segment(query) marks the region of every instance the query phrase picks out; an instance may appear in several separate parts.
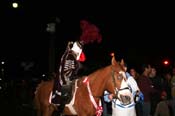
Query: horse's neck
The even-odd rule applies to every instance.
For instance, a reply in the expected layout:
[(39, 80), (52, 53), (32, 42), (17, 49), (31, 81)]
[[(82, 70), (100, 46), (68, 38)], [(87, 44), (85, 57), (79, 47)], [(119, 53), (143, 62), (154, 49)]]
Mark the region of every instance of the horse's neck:
[(99, 79), (102, 77), (93, 77), (95, 78), (90, 78), (89, 82), (90, 88), (92, 92), (93, 96), (101, 97), (102, 96), (105, 89), (105, 85), (104, 87), (105, 83), (103, 79)]
[(89, 75), (83, 78), (84, 81), (86, 78), (87, 77), (88, 78), (89, 86), (91, 92), (93, 96), (96, 96), (101, 97), (103, 94), (106, 88), (105, 86), (107, 81), (109, 78), (107, 77), (109, 73), (108, 70), (109, 72), (110, 68), (109, 70), (110, 66), (106, 66), (108, 67), (104, 67), (102, 68), (97, 70), (96, 72), (92, 73)]

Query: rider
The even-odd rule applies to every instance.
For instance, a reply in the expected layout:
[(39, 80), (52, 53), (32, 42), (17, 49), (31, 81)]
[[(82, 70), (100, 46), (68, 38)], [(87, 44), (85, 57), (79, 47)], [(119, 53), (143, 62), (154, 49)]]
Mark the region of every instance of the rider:
[[(113, 98), (114, 95), (112, 94), (110, 94), (106, 91), (105, 90), (104, 97), (104, 101), (109, 102), (113, 101), (112, 102), (112, 116), (115, 115), (120, 112), (120, 114), (124, 116), (127, 115), (136, 116), (135, 108), (134, 110), (129, 110), (131, 111), (135, 111), (133, 112), (128, 112), (124, 109), (130, 109), (135, 106), (135, 103), (143, 101), (144, 97), (137, 84), (134, 78), (127, 72), (126, 73), (126, 75), (128, 86), (130, 87), (133, 98), (132, 102), (131, 103), (127, 105), (123, 105), (118, 99)], [(125, 71), (128, 71), (127, 70), (127, 66), (125, 63)], [(120, 110), (117, 110), (118, 109)]]
[(80, 62), (85, 61), (85, 56), (83, 52), (82, 53), (83, 47), (83, 42), (79, 41), (75, 41), (77, 42), (70, 42), (68, 43), (68, 47), (66, 51), (62, 57), (61, 60), (59, 71), (59, 78), (62, 85), (68, 85), (72, 80), (77, 78), (77, 76), (78, 72), (81, 67), (81, 66)]
[(52, 103), (58, 104), (58, 102), (56, 96), (65, 96), (62, 94), (66, 94), (69, 95), (68, 91), (71, 91), (66, 89), (71, 83), (74, 79), (78, 78), (78, 72), (82, 67), (80, 62), (86, 61), (84, 60), (86, 59), (85, 55), (82, 50), (83, 50), (83, 42), (81, 41), (76, 41), (74, 42), (68, 42), (67, 47), (63, 55), (62, 55), (60, 64), (59, 68), (59, 72), (54, 81), (54, 85), (52, 97)]

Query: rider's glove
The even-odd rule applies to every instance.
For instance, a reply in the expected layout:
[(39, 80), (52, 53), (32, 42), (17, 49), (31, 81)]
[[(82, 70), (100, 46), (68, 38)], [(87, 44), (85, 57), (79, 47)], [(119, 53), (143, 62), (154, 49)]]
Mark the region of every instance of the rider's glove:
[(106, 102), (110, 102), (111, 100), (109, 98), (109, 94), (105, 94), (107, 95), (104, 95), (104, 101)]

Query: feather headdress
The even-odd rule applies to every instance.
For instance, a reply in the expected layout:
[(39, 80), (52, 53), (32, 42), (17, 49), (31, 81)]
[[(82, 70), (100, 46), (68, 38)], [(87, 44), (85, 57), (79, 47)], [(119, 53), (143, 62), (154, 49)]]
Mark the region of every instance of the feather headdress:
[(97, 41), (99, 43), (102, 41), (102, 37), (100, 33), (99, 34), (99, 29), (93, 24), (92, 24), (85, 20), (81, 20), (80, 23), (80, 28), (82, 29), (82, 33), (80, 37), (80, 42), (81, 40), (84, 44), (93, 43), (95, 41)]

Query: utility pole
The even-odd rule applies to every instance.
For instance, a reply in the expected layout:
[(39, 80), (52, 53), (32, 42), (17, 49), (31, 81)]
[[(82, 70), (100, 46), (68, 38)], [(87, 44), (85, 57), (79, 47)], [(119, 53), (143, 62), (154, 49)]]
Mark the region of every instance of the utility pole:
[(46, 31), (49, 32), (50, 36), (49, 34), (49, 54), (48, 61), (49, 59), (48, 63), (49, 68), (48, 71), (49, 69), (48, 73), (51, 74), (54, 72), (55, 72), (55, 46), (56, 32), (56, 24), (60, 23), (60, 19), (56, 17), (55, 20), (47, 24), (47, 26)]
[(54, 22), (49, 23), (47, 25), (47, 29), (46, 27), (47, 33), (48, 31), (50, 35), (49, 36), (49, 48), (48, 59), (48, 63), (49, 69), (48, 67), (48, 72), (50, 75), (53, 71), (54, 73), (55, 65), (55, 45), (56, 33), (55, 35), (56, 29), (56, 23)]

